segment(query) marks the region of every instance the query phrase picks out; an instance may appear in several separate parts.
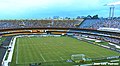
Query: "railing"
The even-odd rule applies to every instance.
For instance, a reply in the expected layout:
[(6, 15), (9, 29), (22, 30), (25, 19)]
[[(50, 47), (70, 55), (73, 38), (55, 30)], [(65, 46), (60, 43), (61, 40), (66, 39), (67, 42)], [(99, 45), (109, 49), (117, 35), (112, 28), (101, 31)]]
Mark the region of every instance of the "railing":
[[(16, 39), (18, 37), (14, 37), (13, 40), (12, 39), (9, 45), (10, 51), (9, 53), (8, 50), (6, 52), (2, 61), (2, 66), (8, 66), (8, 63), (12, 61), (12, 58), (14, 50)], [(7, 55), (8, 54), (7, 60), (5, 59)], [(11, 47), (11, 48), (10, 49), (10, 47)]]

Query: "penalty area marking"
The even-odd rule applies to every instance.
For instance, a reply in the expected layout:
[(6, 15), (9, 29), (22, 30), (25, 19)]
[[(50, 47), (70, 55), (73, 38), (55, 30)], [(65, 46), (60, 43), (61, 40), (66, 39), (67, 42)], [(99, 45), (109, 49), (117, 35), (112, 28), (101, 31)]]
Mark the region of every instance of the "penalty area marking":
[(40, 54), (42, 58), (44, 61), (45, 63), (46, 61), (42, 54)]
[(64, 60), (61, 56), (60, 58), (63, 60)]

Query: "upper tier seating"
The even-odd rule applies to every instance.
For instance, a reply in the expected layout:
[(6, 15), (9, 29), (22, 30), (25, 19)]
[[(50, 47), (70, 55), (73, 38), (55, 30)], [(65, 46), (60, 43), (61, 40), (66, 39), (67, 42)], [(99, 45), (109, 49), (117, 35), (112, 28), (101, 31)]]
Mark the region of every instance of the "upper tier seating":
[(84, 21), (79, 27), (80, 28), (86, 28), (95, 29), (99, 29), (101, 27), (112, 28), (116, 28), (120, 29), (120, 20), (116, 20), (118, 19), (114, 20), (102, 19), (88, 19)]
[(79, 24), (83, 21), (81, 20), (0, 20), (0, 29), (10, 29), (14, 28), (12, 29), (17, 28), (31, 28), (44, 27), (56, 27), (69, 28), (75, 28), (78, 26), (75, 26)]

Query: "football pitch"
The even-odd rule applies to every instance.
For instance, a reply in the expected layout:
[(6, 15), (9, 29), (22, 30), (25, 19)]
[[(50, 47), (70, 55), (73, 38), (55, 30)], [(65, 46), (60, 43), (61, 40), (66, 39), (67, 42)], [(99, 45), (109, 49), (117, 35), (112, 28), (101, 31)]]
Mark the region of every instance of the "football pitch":
[(10, 65), (13, 66), (29, 66), (30, 63), (41, 63), (41, 66), (72, 66), (73, 63), (67, 62), (65, 61), (68, 59), (70, 59), (71, 55), (76, 54), (83, 54), (88, 58), (97, 58), (111, 56), (116, 56), (120, 55), (119, 53), (113, 51), (97, 46), (93, 45), (83, 41), (78, 40), (74, 38), (68, 37), (23, 37), (21, 38), (17, 38), (15, 48), (13, 57), (12, 61)]

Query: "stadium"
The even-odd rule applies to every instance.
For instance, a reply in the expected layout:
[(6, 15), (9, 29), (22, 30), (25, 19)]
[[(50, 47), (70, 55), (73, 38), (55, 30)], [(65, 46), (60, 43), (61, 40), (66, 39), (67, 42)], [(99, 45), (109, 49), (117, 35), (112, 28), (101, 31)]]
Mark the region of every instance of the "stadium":
[[(119, 66), (120, 64), (120, 18), (113, 18), (113, 14), (112, 17), (110, 14), (109, 18), (98, 18), (98, 15), (95, 15), (95, 17), (75, 18), (74, 19), (70, 18), (59, 18), (39, 19), (10, 19), (0, 20), (0, 66), (91, 66), (96, 65)], [(111, 6), (110, 8), (110, 13), (111, 11)]]

